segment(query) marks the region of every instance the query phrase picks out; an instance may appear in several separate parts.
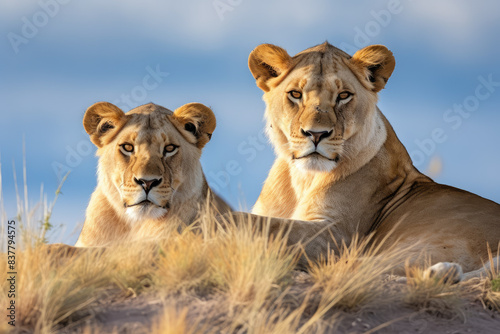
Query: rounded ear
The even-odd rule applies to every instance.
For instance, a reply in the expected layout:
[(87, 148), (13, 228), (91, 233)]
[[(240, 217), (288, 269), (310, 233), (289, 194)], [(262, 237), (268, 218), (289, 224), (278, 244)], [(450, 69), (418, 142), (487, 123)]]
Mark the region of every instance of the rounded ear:
[(124, 112), (116, 106), (107, 102), (98, 102), (89, 107), (86, 111), (83, 119), (83, 123), (85, 130), (89, 135), (92, 142), (99, 148), (106, 144), (106, 139), (113, 131), (116, 128), (123, 123), (125, 116)]
[(267, 93), (270, 89), (268, 80), (272, 78), (277, 77), (290, 67), (291, 59), (287, 52), (287, 51), (277, 46), (270, 44), (261, 44), (250, 53), (248, 62), (249, 68), (256, 81), (257, 86)]
[(352, 64), (356, 67), (357, 70), (361, 72), (362, 78), (367, 86), (371, 88), (374, 92), (378, 92), (384, 88), (395, 67), (395, 59), (391, 51), (382, 45), (373, 45), (364, 48), (356, 52), (351, 59)]
[(210, 108), (200, 103), (189, 103), (180, 107), (174, 111), (173, 116), (180, 124), (181, 128), (180, 131), (184, 131), (194, 137), (196, 146), (201, 149), (211, 138), (216, 126), (216, 119), (214, 114)]

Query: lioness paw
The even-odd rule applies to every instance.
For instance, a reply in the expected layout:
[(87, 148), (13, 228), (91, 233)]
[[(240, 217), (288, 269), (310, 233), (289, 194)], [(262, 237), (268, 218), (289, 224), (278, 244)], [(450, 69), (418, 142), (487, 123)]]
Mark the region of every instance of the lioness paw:
[(454, 284), (458, 283), (458, 282), (462, 281), (463, 277), (463, 272), (462, 268), (459, 264), (455, 263), (447, 262), (440, 262), (428, 268), (424, 271), (424, 278), (436, 278), (444, 282), (448, 282)]

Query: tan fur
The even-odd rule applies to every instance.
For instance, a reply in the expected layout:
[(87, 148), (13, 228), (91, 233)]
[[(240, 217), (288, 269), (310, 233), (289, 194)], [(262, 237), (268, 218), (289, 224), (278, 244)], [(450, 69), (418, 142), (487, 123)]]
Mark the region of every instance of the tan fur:
[[(338, 251), (337, 243), (344, 242), (348, 245), (356, 233), (362, 235), (375, 234), (375, 240), (381, 240), (390, 235), (386, 246), (399, 245), (404, 247), (419, 243), (413, 255), (414, 260), (424, 250), (430, 255), (432, 263), (443, 262), (460, 263), (465, 271), (477, 270), (488, 259), (487, 244), (497, 253), (500, 239), (500, 205), (465, 191), (436, 183), (418, 171), (387, 120), (376, 106), (377, 94), (385, 85), (395, 66), (394, 56), (386, 47), (380, 45), (370, 46), (358, 51), (353, 57), (325, 42), (291, 57), (281, 48), (267, 44), (260, 45), (249, 55), (249, 67), (264, 95), (268, 133), (277, 153), (277, 157), (253, 210), (256, 215), (279, 218), (271, 220), (271, 229), (276, 230), (285, 226), (290, 228), (290, 244), (314, 239), (306, 245), (307, 256), (313, 259), (325, 254), (329, 247)], [(353, 94), (347, 102), (339, 100), (339, 94), (346, 91)], [(297, 101), (290, 97), (289, 91), (300, 91), (303, 97)], [(312, 134), (327, 135), (315, 147)]]
[[(221, 213), (229, 211), (229, 206), (217, 196), (211, 193), (204, 176), (200, 162), (201, 150), (209, 140), (216, 125), (215, 116), (209, 108), (199, 103), (190, 103), (179, 108), (174, 112), (152, 103), (144, 105), (125, 113), (111, 103), (101, 102), (93, 105), (85, 113), (83, 124), (92, 141), (98, 148), (99, 163), (98, 168), (98, 184), (92, 196), (86, 212), (86, 220), (76, 246), (103, 246), (116, 241), (160, 236), (163, 231), (181, 223), (190, 224), (207, 205), (207, 200)], [(139, 180), (158, 180), (157, 184), (146, 192), (147, 186)], [(120, 146), (126, 144), (133, 146), (133, 152), (127, 152)], [(173, 152), (166, 151), (174, 148)]]

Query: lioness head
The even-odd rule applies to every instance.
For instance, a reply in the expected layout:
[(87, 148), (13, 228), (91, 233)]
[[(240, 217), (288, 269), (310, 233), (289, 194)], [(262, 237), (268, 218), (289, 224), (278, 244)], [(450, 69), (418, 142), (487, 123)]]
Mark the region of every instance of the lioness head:
[(111, 103), (99, 102), (87, 109), (83, 121), (84, 127), (91, 140), (98, 148), (97, 155), (99, 156), (98, 181), (101, 190), (117, 212), (130, 222), (147, 219), (163, 219), (186, 199), (200, 192), (204, 182), (204, 178), (200, 163), (201, 149), (210, 139), (216, 125), (215, 116), (209, 108), (199, 103), (190, 103), (179, 108), (173, 112), (160, 106), (150, 103), (134, 109), (126, 113)]
[(369, 46), (355, 53), (352, 57), (335, 47), (326, 43), (307, 49), (292, 57), (282, 48), (269, 44), (262, 44), (252, 51), (249, 57), (249, 67), (258, 85), (264, 92), (264, 97), (267, 107), (265, 116), (268, 123), (268, 132), (279, 156), (287, 160), (302, 171), (331, 171), (362, 156), (371, 156), (364, 151), (375, 148), (378, 150), (385, 140), (386, 133), (383, 122), (376, 109), (377, 93), (383, 89), (395, 66), (395, 61), (391, 52), (382, 45)]

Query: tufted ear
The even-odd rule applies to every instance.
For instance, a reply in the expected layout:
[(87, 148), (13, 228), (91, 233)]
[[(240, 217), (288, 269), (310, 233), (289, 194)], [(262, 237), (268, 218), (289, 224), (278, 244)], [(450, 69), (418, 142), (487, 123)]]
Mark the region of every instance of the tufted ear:
[(99, 148), (104, 146), (118, 127), (122, 125), (125, 121), (125, 114), (119, 107), (107, 102), (97, 102), (86, 110), (83, 120), (83, 123), (85, 130), (89, 135), (92, 142)]
[(248, 62), (249, 68), (256, 81), (257, 86), (267, 93), (270, 89), (268, 80), (281, 75), (290, 66), (291, 58), (288, 54), (287, 51), (277, 46), (270, 44), (261, 44), (250, 53)]
[(210, 108), (200, 103), (189, 103), (182, 106), (175, 110), (173, 116), (180, 124), (182, 128), (179, 130), (189, 132), (194, 137), (196, 146), (201, 149), (209, 141), (216, 126), (216, 119), (214, 114)]
[(356, 52), (351, 59), (352, 64), (360, 71), (365, 82), (368, 87), (372, 87), (373, 92), (378, 92), (384, 88), (395, 67), (395, 59), (391, 51), (382, 45), (373, 45), (364, 48)]

